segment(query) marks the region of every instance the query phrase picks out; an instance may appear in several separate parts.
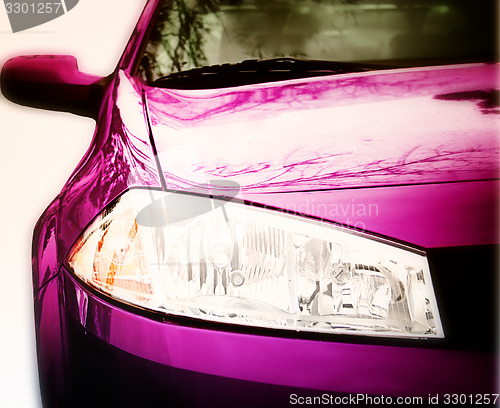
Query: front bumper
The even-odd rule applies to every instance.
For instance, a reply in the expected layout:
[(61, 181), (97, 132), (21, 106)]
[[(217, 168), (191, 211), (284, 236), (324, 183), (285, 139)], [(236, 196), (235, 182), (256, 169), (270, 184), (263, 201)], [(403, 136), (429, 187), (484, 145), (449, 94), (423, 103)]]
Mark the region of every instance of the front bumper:
[[(333, 336), (321, 340), (243, 333), (199, 328), (194, 321), (186, 323), (143, 316), (141, 312), (104, 298), (63, 270), (60, 276), (49, 283), (43, 299), (38, 305), (39, 309), (59, 307), (61, 322), (63, 379), (63, 390), (57, 390), (65, 406), (91, 406), (97, 403), (109, 406), (235, 407), (272, 407), (289, 406), (301, 396), (323, 396), (327, 402), (330, 396), (368, 395), (377, 396), (421, 396), (426, 398), (430, 395), (493, 393), (497, 392), (496, 354), (486, 352), (450, 350), (439, 347), (430, 347), (427, 341), (421, 339), (422, 347), (402, 341), (399, 345), (370, 344), (362, 343), (337, 342)], [(55, 347), (54, 342), (46, 342), (39, 336), (39, 359), (42, 363), (47, 348)], [(52, 313), (41, 313), (39, 325), (42, 331)], [(52, 379), (41, 378), (42, 388)], [(40, 366), (41, 376), (47, 376), (47, 370)]]

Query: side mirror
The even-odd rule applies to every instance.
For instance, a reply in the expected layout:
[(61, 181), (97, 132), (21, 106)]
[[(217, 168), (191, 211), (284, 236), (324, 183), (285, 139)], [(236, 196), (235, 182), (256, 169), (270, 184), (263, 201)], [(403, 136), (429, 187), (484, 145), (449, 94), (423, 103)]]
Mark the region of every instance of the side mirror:
[(68, 112), (87, 117), (97, 118), (105, 88), (108, 82), (106, 78), (86, 74), (79, 71), (76, 58), (72, 56), (23, 56), (8, 60), (3, 66), (0, 77), (1, 91), (6, 98), (15, 103), (26, 106), (44, 109)]

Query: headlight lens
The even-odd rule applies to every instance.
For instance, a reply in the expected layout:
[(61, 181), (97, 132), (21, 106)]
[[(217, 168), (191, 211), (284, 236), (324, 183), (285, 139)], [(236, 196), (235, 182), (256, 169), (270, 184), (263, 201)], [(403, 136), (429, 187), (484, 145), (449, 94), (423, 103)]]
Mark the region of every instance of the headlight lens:
[(303, 331), (409, 337), (444, 337), (431, 281), (427, 260), (424, 253), (361, 233), (307, 218), (237, 203), (186, 194), (144, 190), (130, 190), (120, 197), (90, 225), (71, 251), (67, 264), (76, 276), (103, 293), (138, 306), (170, 314), (243, 325)]

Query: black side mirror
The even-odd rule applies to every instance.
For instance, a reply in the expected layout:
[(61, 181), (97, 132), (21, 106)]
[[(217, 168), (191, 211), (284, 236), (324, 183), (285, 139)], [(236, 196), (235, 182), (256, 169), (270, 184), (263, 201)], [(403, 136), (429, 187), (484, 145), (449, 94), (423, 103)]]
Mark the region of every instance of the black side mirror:
[(68, 112), (83, 116), (96, 118), (101, 104), (105, 88), (108, 82), (107, 78), (103, 78), (83, 73), (79, 71), (76, 58), (72, 56), (28, 56), (18, 57), (8, 60), (3, 66), (0, 77), (1, 91), (6, 98), (15, 103), (26, 106), (44, 109)]

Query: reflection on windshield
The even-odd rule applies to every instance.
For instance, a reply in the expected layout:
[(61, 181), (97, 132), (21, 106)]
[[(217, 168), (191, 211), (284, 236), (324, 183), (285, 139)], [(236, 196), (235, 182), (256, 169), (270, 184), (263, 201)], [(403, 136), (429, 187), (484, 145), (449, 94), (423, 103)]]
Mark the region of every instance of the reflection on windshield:
[(183, 71), (202, 66), (238, 62), (248, 59), (264, 59), (280, 57), (290, 57), (315, 60), (381, 62), (406, 66), (412, 64), (404, 61), (435, 60), (439, 63), (489, 58), (494, 54), (494, 0), (488, 0), (377, 0), (171, 0), (165, 1), (154, 28), (141, 66), (142, 74), (150, 81), (174, 72)]

